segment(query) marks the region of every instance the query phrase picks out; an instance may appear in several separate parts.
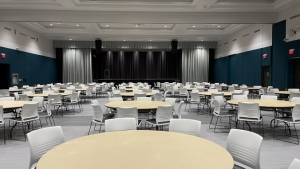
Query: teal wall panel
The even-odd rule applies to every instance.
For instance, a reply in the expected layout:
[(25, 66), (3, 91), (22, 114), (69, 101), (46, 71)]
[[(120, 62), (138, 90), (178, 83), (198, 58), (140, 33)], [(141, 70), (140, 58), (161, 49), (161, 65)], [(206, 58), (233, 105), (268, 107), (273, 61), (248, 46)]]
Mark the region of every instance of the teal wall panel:
[(261, 55), (262, 62), (262, 66), (271, 66), (272, 52), (272, 47), (265, 47), (267, 48), (263, 48), (262, 51), (262, 55), (267, 54), (267, 58), (265, 59), (264, 60), (262, 56)]
[(10, 81), (9, 83), (11, 87), (12, 85), (12, 81), (11, 77), (12, 73), (18, 73), (19, 75), (19, 79), (26, 79), (26, 83), (25, 81), (19, 81), (19, 82), (18, 86), (29, 85), (41, 84), (54, 83), (56, 82), (56, 64), (55, 59), (39, 55), (29, 53), (21, 51), (14, 50), (2, 47), (0, 47), (1, 52), (6, 54), (6, 58), (0, 60), (0, 63), (10, 64)]

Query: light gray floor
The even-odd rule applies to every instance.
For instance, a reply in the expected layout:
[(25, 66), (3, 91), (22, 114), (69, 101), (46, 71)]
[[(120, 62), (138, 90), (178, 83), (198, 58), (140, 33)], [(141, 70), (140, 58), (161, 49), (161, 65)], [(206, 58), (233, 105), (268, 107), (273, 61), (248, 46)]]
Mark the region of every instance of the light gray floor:
[[(264, 117), (265, 136), (262, 144), (261, 153), (261, 169), (287, 169), (294, 158), (300, 158), (300, 149), (299, 145), (292, 144), (276, 140), (272, 138), (272, 133), (270, 129), (269, 124), (271, 117)], [(23, 141), (24, 138), (20, 128), (15, 130), (13, 135), (13, 139), (7, 140), (6, 145), (3, 145), (3, 131), (0, 127), (0, 169), (27, 169), (29, 162), (29, 143)], [(59, 115), (53, 115), (57, 126), (62, 126), (66, 141), (87, 135), (93, 112), (92, 113), (92, 108), (88, 102), (83, 104), (84, 110), (80, 112), (76, 106), (75, 114), (74, 116), (72, 111), (65, 113), (64, 118)], [(206, 111), (200, 110), (201, 115), (197, 115), (195, 109), (190, 111), (191, 112), (184, 111), (185, 105), (182, 106), (182, 118), (194, 119), (202, 121), (201, 133), (202, 137), (212, 141), (224, 147), (225, 147), (228, 133), (214, 133), (213, 130), (208, 128), (211, 116)], [(102, 106), (102, 110), (104, 111), (107, 109), (103, 106), (109, 100), (106, 98), (99, 98), (98, 100)], [(192, 108), (196, 108), (196, 106), (192, 104)], [(259, 131), (254, 129), (254, 133)], [(177, 108), (178, 104), (177, 102), (175, 106)], [(223, 121), (227, 121), (227, 119), (223, 119)], [(229, 131), (224, 129), (221, 131)], [(97, 133), (97, 131), (93, 131), (93, 133)], [(45, 123), (44, 118), (42, 123)], [(245, 124), (245, 129), (248, 129)], [(169, 130), (166, 127), (165, 130)]]

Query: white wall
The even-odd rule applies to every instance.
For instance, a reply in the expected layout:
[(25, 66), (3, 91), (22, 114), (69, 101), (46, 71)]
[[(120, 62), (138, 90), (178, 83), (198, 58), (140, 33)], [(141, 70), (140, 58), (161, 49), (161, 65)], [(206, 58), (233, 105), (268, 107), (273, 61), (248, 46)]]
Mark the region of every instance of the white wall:
[[(19, 50), (22, 51), (35, 54), (42, 55), (48, 57), (55, 58), (55, 51), (53, 47), (53, 41), (45, 38), (43, 37), (39, 34), (35, 32), (16, 23), (0, 22), (0, 46), (12, 49), (16, 49), (16, 47), (19, 47)], [(5, 29), (5, 27), (11, 29), (11, 31)], [(27, 35), (25, 36), (21, 35), (20, 33)], [(31, 37), (35, 38), (36, 39), (32, 39)], [(38, 42), (37, 40), (38, 37)]]
[[(277, 21), (279, 22), (285, 20), (286, 20), (286, 33), (287, 35), (290, 28), (295, 29), (297, 30), (297, 34), (295, 36), (287, 38), (289, 39), (289, 41), (299, 40), (300, 38), (300, 3), (292, 7), (282, 11), (278, 14), (278, 18)], [(295, 16), (297, 15), (298, 17), (291, 19), (291, 17)], [(295, 28), (295, 26), (299, 26), (299, 28)]]
[[(252, 25), (230, 35), (226, 38), (218, 42), (216, 54), (216, 58), (224, 57), (229, 55), (241, 53), (248, 51), (249, 51), (266, 47), (272, 46), (272, 25), (270, 24), (254, 24), (256, 25)], [(260, 28), (260, 32), (254, 33), (254, 31), (259, 30)], [(248, 36), (242, 37), (247, 34), (249, 34)], [(237, 39), (234, 41), (232, 40)]]

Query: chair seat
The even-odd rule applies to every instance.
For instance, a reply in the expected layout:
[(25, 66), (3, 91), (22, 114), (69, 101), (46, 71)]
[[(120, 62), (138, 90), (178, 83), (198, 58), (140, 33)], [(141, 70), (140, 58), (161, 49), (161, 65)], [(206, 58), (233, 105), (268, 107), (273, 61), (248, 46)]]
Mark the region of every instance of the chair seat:
[(234, 114), (232, 112), (226, 111), (222, 111), (218, 114), (220, 115), (218, 115), (214, 113), (214, 115), (222, 117), (222, 116), (225, 117), (233, 116)]
[(249, 118), (243, 117), (241, 117), (237, 120), (243, 121), (256, 122), (261, 122), (262, 121), (262, 117), (260, 117), (260, 119)]
[(276, 118), (276, 120), (281, 121), (286, 123), (297, 124), (295, 123), (300, 123), (300, 121), (298, 121), (294, 122), (292, 118), (293, 117), (288, 117), (286, 118)]
[(159, 126), (160, 125), (169, 125), (170, 123), (170, 121), (160, 122), (158, 122), (157, 124), (156, 119), (149, 119), (145, 121), (149, 123), (150, 123), (150, 124)]
[(100, 124), (104, 124), (106, 120), (111, 119), (113, 119), (115, 115), (111, 113), (105, 113), (107, 114), (103, 114), (103, 118), (102, 122), (98, 120), (94, 119), (93, 118), (93, 122)]

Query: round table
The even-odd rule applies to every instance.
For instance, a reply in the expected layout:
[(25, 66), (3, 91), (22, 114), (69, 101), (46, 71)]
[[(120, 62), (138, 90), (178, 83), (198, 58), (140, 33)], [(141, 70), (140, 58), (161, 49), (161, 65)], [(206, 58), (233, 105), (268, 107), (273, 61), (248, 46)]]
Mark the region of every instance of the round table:
[[(85, 91), (89, 88), (77, 88), (74, 90), (79, 91)], [(65, 90), (69, 90), (69, 89), (60, 89), (58, 90), (64, 92)], [(72, 90), (71, 88), (70, 91), (71, 90)]]
[(286, 95), (290, 95), (290, 91), (276, 91), (273, 93), (277, 94)]
[(23, 107), (24, 104), (33, 104), (38, 102), (28, 101), (0, 101), (0, 105), (4, 106), (3, 107), (3, 109), (15, 109)]
[(233, 159), (229, 152), (222, 147), (212, 142), (202, 138), (179, 133), (156, 131), (133, 130), (131, 131), (127, 131), (111, 132), (81, 137), (64, 143), (52, 149), (42, 156), (37, 165), (37, 169), (51, 169), (55, 168), (72, 169), (81, 169), (85, 168), (92, 169), (121, 169), (138, 169), (142, 168), (153, 169), (197, 169), (201, 168), (210, 169), (232, 169), (234, 165)]
[(296, 104), (297, 103), (287, 101), (277, 100), (265, 100), (255, 99), (251, 99), (249, 100), (230, 100), (226, 102), (229, 104), (234, 105), (238, 105), (238, 102), (243, 102), (258, 103), (259, 105), (259, 107), (268, 108), (274, 108), (272, 109), (279, 108), (291, 108), (295, 106)]
[(203, 92), (199, 92), (199, 95), (210, 96), (212, 95), (212, 93), (216, 94), (220, 94), (223, 93), (225, 97), (226, 96), (231, 96), (232, 94), (232, 92)]
[(59, 94), (63, 97), (64, 96), (68, 96), (72, 94), (70, 93), (41, 93), (37, 94), (29, 94), (26, 96), (31, 97), (48, 97), (49, 94)]
[(161, 106), (170, 105), (170, 104), (166, 102), (154, 101), (118, 101), (116, 102), (109, 102), (105, 104), (106, 107), (116, 109), (114, 108), (121, 107), (137, 107), (138, 110), (146, 110), (157, 109), (158, 106)]
[[(136, 94), (132, 92), (128, 92), (124, 93), (120, 93), (121, 96), (128, 97), (134, 97), (134, 94)], [(152, 96), (156, 94), (154, 93), (136, 93), (137, 94), (146, 94), (146, 96)]]
[(23, 91), (23, 89), (9, 89), (9, 92), (19, 92)]

